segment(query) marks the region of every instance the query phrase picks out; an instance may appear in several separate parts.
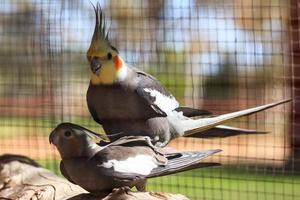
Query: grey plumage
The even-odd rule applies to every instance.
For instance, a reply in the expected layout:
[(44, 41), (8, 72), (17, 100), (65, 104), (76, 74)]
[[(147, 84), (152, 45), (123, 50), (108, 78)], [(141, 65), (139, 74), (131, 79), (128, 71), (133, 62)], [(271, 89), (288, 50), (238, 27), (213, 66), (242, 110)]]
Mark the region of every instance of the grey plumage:
[(188, 170), (198, 168), (219, 165), (218, 163), (202, 163), (201, 160), (220, 151), (221, 150), (215, 150), (188, 152), (172, 152), (153, 146), (149, 137), (135, 136), (121, 138), (110, 144), (103, 146), (98, 145), (93, 141), (93, 137), (98, 135), (92, 132), (88, 133), (85, 129), (81, 129), (82, 127), (68, 123), (62, 123), (53, 130), (49, 137), (49, 141), (56, 146), (62, 158), (60, 168), (63, 175), (70, 181), (79, 185), (90, 192), (94, 193), (109, 192), (114, 188), (125, 187), (136, 187), (141, 190), (145, 187), (145, 183), (147, 178), (157, 177)]
[[(111, 134), (123, 132), (121, 136), (132, 135), (139, 135), (148, 136), (153, 139), (153, 143), (159, 146), (164, 146), (173, 138), (181, 136), (197, 134), (200, 138), (203, 131), (203, 138), (210, 137), (217, 137), (220, 132), (224, 130), (222, 127), (218, 128), (216, 126), (221, 124), (228, 120), (254, 113), (290, 101), (286, 100), (263, 106), (258, 109), (254, 108), (245, 112), (241, 112), (233, 117), (227, 114), (225, 118), (222, 116), (209, 117), (204, 119), (195, 120), (186, 118), (183, 113), (175, 111), (180, 106), (174, 97), (154, 78), (144, 73), (140, 73), (133, 68), (128, 67), (128, 76), (124, 81), (110, 85), (96, 85), (90, 84), (87, 94), (87, 102), (89, 110), (95, 121), (101, 124), (109, 138), (113, 140), (118, 139), (109, 136)], [(161, 97), (153, 96), (144, 89), (156, 91), (169, 101), (175, 105), (172, 110), (167, 111), (156, 103), (156, 99)], [(238, 129), (227, 127), (226, 132), (227, 136), (243, 134), (263, 133), (254, 130)], [(204, 131), (215, 127), (216, 128), (208, 133)], [(225, 134), (221, 134), (220, 137), (225, 137)], [(194, 129), (192, 134), (189, 129)], [(200, 129), (196, 130), (199, 125)]]
[[(91, 81), (87, 93), (87, 102), (89, 110), (94, 120), (103, 126), (103, 128), (111, 141), (113, 141), (123, 136), (149, 136), (154, 144), (158, 146), (165, 146), (174, 138), (184, 136), (208, 138), (213, 137), (224, 137), (243, 134), (265, 133), (260, 131), (236, 128), (227, 126), (218, 126), (230, 120), (264, 110), (289, 101), (285, 100), (246, 110), (217, 116), (204, 116), (210, 112), (205, 113), (200, 110), (180, 107), (174, 96), (154, 77), (127, 64), (121, 59), (116, 49), (111, 46), (104, 28), (105, 21), (99, 5), (95, 10), (96, 14), (95, 34), (99, 39), (95, 43), (93, 39), (87, 54), (88, 59), (91, 65)], [(199, 114), (203, 118), (197, 119), (188, 118)]]

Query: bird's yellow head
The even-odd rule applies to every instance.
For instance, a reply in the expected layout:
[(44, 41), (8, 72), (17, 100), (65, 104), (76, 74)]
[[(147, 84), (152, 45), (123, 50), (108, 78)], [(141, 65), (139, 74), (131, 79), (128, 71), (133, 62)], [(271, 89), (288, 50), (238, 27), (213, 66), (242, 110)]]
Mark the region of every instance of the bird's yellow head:
[(127, 72), (127, 70), (124, 62), (120, 56), (117, 49), (110, 44), (108, 37), (108, 33), (106, 30), (106, 26), (104, 17), (103, 13), (99, 4), (94, 8), (96, 16), (96, 21), (95, 28), (90, 46), (87, 52), (87, 58), (90, 65), (91, 71), (91, 83), (95, 85), (102, 84), (107, 84), (105, 85), (113, 84), (117, 82), (125, 79)]

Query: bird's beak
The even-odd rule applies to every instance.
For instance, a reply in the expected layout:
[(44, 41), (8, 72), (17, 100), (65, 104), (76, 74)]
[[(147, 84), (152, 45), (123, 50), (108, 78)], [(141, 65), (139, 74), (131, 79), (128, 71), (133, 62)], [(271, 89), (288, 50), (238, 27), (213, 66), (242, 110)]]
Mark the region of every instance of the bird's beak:
[(97, 58), (92, 58), (91, 63), (90, 61), (90, 66), (91, 70), (94, 74), (99, 75), (100, 71), (100, 70), (102, 66), (100, 62)]
[(58, 139), (58, 137), (55, 133), (55, 131), (52, 131), (49, 136), (49, 143), (52, 144), (57, 145), (59, 137)]

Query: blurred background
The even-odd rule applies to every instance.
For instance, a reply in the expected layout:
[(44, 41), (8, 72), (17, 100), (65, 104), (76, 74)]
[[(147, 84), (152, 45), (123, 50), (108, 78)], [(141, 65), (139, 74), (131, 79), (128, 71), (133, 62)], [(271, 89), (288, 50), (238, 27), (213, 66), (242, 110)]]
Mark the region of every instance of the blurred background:
[[(120, 1), (116, 0), (106, 1), (99, 1), (108, 22), (111, 42), (120, 52), (125, 61), (155, 76), (171, 91), (181, 104), (210, 110), (216, 114), (220, 114), (256, 106), (295, 96), (299, 93), (300, 62), (299, 29), (300, 2), (296, 0), (133, 0)], [(0, 0), (0, 154), (9, 153), (25, 155), (35, 159), (46, 168), (58, 173), (60, 158), (55, 149), (49, 145), (48, 138), (49, 132), (60, 122), (74, 122), (98, 132), (103, 132), (100, 126), (93, 121), (87, 109), (85, 97), (89, 82), (89, 67), (85, 55), (91, 39), (95, 22), (93, 9), (91, 3), (96, 4), (96, 0), (87, 1), (81, 0)], [(229, 124), (238, 127), (270, 131), (265, 135), (242, 136), (220, 139), (200, 139), (182, 138), (174, 141), (169, 145), (181, 150), (221, 149), (224, 151), (210, 159), (222, 163), (222, 167), (198, 170), (150, 180), (147, 190), (181, 193), (192, 199), (230, 200), (235, 199), (300, 199), (300, 164), (300, 146), (298, 105), (296, 101), (248, 117), (244, 117)]]

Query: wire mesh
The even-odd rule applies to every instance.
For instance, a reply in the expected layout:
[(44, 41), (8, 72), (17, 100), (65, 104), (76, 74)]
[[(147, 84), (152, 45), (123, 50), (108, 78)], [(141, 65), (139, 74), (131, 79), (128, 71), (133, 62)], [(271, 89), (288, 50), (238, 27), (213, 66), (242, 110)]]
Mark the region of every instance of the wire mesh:
[[(239, 110), (291, 97), (292, 93), (293, 67), (291, 59), (293, 40), (290, 22), (295, 16), (291, 15), (291, 9), (299, 9), (297, 1), (275, 0), (141, 0), (133, 0), (121, 1), (99, 1), (108, 22), (111, 42), (120, 52), (125, 61), (155, 76), (174, 94), (181, 104), (210, 110), (217, 114)], [(28, 0), (0, 0), (0, 153), (10, 153), (27, 155), (37, 160), (44, 166), (59, 174), (59, 155), (48, 143), (48, 134), (58, 123), (67, 121), (79, 124), (98, 132), (104, 132), (101, 128), (91, 117), (87, 109), (85, 97), (90, 75), (86, 54), (94, 28), (94, 12), (90, 1)], [(252, 116), (242, 118), (229, 123), (234, 126), (269, 131), (267, 135), (242, 136), (210, 140), (183, 138), (171, 142), (170, 146), (183, 150), (215, 149), (219, 148), (224, 151), (210, 160), (222, 163), (223, 167), (198, 170), (150, 180), (148, 184), (148, 190), (182, 193), (193, 199), (300, 199), (300, 178), (292, 161), (298, 160), (293, 147), (292, 135), (291, 106), (286, 104)]]

